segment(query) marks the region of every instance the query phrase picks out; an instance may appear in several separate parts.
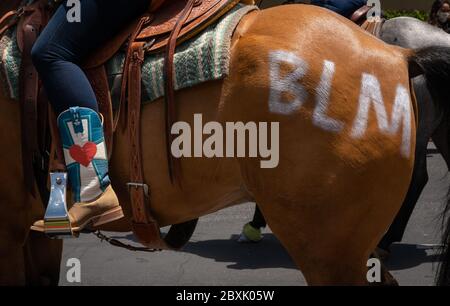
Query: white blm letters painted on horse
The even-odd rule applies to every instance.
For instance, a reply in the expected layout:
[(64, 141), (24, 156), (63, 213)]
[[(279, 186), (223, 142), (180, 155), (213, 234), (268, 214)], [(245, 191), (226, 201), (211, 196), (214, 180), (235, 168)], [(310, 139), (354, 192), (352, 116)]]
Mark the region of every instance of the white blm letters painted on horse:
[[(355, 139), (362, 139), (366, 134), (370, 112), (373, 104), (379, 131), (385, 135), (392, 136), (402, 133), (402, 142), (399, 154), (408, 159), (411, 154), (411, 136), (412, 120), (411, 99), (408, 89), (401, 84), (397, 84), (395, 97), (391, 115), (388, 116), (379, 81), (376, 76), (364, 72), (361, 77), (361, 85), (357, 115), (352, 124), (350, 136)], [(308, 62), (291, 52), (280, 50), (269, 53), (269, 73), (270, 83), (269, 110), (273, 113), (281, 115), (290, 115), (299, 111), (309, 97), (309, 93), (299, 81), (307, 75), (309, 68)], [(331, 103), (330, 98), (333, 79), (336, 73), (334, 61), (324, 60), (321, 79), (315, 91), (315, 106), (312, 117), (312, 123), (320, 129), (333, 133), (342, 133), (345, 126), (343, 122), (328, 116), (327, 112)], [(283, 75), (281, 71), (281, 65), (289, 65), (293, 71)], [(287, 102), (283, 100), (286, 93), (290, 94), (291, 100)]]

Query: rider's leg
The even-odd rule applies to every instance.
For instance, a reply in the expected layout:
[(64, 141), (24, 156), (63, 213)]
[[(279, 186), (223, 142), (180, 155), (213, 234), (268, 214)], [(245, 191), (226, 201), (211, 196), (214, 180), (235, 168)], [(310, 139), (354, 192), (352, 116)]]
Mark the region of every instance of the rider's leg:
[(358, 9), (363, 6), (367, 4), (367, 0), (312, 0), (311, 3), (312, 4), (324, 7), (329, 9), (345, 17), (350, 18), (353, 13)]
[(81, 0), (81, 22), (69, 22), (66, 17), (68, 9), (65, 4), (61, 5), (37, 41), (32, 51), (33, 61), (39, 73), (54, 110), (58, 114), (74, 106), (86, 107), (97, 110), (97, 104), (95, 95), (87, 79), (80, 66), (83, 60), (94, 50), (112, 37), (134, 18), (143, 13), (150, 0)]
[[(89, 223), (93, 222), (99, 225), (119, 218), (123, 216), (116, 196), (110, 185), (108, 173), (108, 164), (101, 120), (97, 112), (98, 108), (94, 92), (80, 66), (84, 59), (94, 50), (116, 34), (121, 28), (145, 11), (150, 0), (81, 0), (80, 13), (81, 18), (80, 22), (69, 22), (67, 18), (68, 7), (66, 2), (61, 5), (37, 41), (32, 51), (33, 60), (42, 80), (50, 101), (58, 117), (58, 122), (69, 178), (74, 194), (75, 205), (69, 211), (71, 222), (74, 230), (80, 230)], [(35, 224), (34, 229), (42, 230), (44, 222), (40, 221)]]

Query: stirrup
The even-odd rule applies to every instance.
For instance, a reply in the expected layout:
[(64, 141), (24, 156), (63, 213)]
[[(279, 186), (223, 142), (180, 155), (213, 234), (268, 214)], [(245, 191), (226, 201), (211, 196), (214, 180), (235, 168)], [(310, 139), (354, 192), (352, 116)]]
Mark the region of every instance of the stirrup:
[(73, 234), (67, 208), (66, 194), (67, 186), (67, 172), (55, 172), (50, 174), (51, 187), (49, 200), (44, 219), (44, 233), (51, 238), (70, 238), (74, 237)]

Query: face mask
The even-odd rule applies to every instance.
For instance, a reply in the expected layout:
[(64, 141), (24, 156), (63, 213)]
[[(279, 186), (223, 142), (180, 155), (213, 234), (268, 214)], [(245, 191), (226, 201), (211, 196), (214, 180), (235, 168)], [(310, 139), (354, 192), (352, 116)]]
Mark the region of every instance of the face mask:
[(442, 24), (447, 22), (450, 16), (450, 12), (438, 12), (437, 15), (439, 22), (442, 23)]

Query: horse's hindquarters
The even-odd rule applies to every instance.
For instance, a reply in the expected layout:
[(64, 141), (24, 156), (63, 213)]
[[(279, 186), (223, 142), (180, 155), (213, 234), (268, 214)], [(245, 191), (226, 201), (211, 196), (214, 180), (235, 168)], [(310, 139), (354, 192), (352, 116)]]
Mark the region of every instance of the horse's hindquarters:
[(363, 32), (346, 20), (317, 8), (302, 6), (286, 6), (262, 11), (235, 45), (230, 75), (225, 88), (224, 115), (225, 121), (262, 122), (279, 122), (279, 165), (272, 169), (261, 169), (261, 164), (253, 159), (240, 159), (240, 167), (247, 187), (260, 206), (272, 229), (282, 241), (301, 268), (310, 283), (360, 283), (364, 281), (365, 261), (393, 219), (402, 202), (407, 190), (412, 171), (415, 140), (415, 123), (409, 87), (408, 66), (403, 51), (386, 45)]

